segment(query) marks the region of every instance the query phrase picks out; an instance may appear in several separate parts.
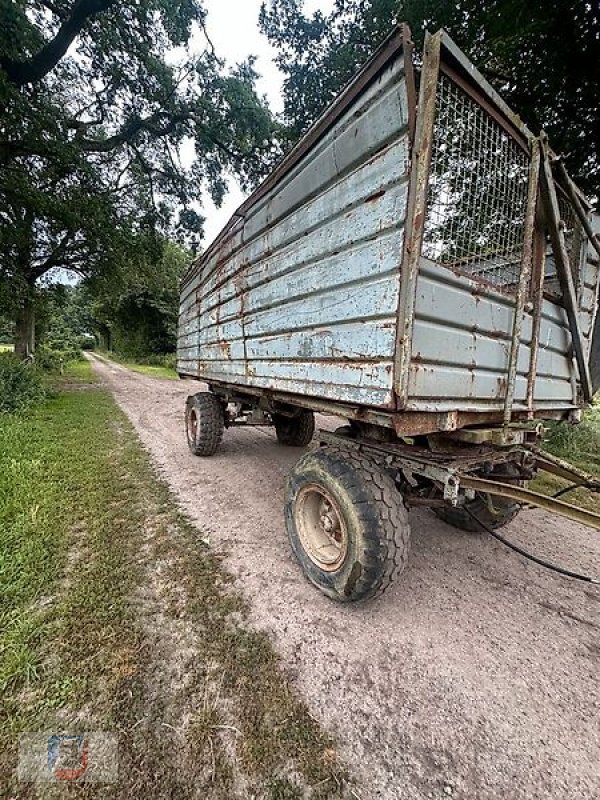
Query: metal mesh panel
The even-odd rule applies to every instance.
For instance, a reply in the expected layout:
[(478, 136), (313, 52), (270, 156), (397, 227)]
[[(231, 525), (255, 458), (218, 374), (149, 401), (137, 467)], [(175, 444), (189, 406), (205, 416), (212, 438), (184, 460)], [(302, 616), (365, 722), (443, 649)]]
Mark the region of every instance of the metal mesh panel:
[[(563, 224), (563, 232), (575, 289), (579, 290), (580, 276), (580, 266), (582, 251), (582, 245), (584, 241), (584, 231), (571, 204), (557, 186), (557, 193), (560, 218)], [(547, 236), (547, 243), (544, 282), (544, 290), (558, 298), (562, 298), (562, 293), (556, 270), (556, 264), (552, 249)]]
[(483, 108), (446, 76), (441, 74), (439, 81), (431, 166), (428, 189), (428, 207), (424, 230), (423, 255), (473, 278), (482, 280), (505, 290), (510, 290), (518, 281), (522, 253), (530, 161), (526, 153)]

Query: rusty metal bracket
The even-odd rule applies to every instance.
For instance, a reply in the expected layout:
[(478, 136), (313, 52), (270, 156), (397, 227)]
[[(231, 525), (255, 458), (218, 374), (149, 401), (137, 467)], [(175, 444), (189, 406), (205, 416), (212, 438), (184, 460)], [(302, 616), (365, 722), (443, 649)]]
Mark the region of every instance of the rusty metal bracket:
[(600, 242), (597, 237), (592, 228), (588, 217), (584, 209), (575, 186), (567, 171), (561, 158), (559, 157), (554, 157), (552, 163), (556, 168), (558, 181), (567, 194), (573, 208), (587, 236), (590, 243), (600, 258)]
[(528, 187), (528, 193), (523, 235), (523, 247), (516, 301), (514, 311), (512, 335), (507, 378), (507, 386), (504, 407), (504, 421), (505, 427), (510, 423), (515, 390), (520, 343), (526, 299), (532, 263), (534, 229), (539, 180), (540, 160), (540, 141), (534, 138), (531, 142), (531, 162)]
[(583, 346), (583, 339), (580, 327), (575, 289), (559, 211), (558, 200), (555, 187), (546, 135), (542, 133), (540, 137), (541, 147), (542, 175), (543, 196), (550, 236), (556, 263), (557, 272), (561, 288), (571, 334), (572, 345), (578, 369), (583, 398), (585, 403), (590, 403), (593, 395), (591, 378), (588, 365)]
[(417, 123), (411, 165), (407, 217), (407, 228), (401, 265), (401, 281), (394, 363), (394, 387), (398, 400), (398, 408), (403, 408), (406, 403), (410, 370), (416, 285), (423, 240), (424, 225), (427, 201), (428, 184), (436, 106), (437, 89), (440, 64), (440, 50), (442, 33), (426, 35), (418, 104)]
[(597, 478), (575, 467), (569, 463), (545, 451), (531, 447), (531, 452), (535, 458), (537, 467), (547, 472), (570, 481), (582, 483), (597, 487), (600, 491), (600, 479)]
[[(600, 530), (600, 515), (546, 495), (511, 484), (485, 479), (472, 474), (487, 466), (511, 462), (525, 463), (524, 459), (529, 459), (535, 468), (553, 473), (600, 491), (600, 481), (561, 460), (530, 446), (472, 448), (472, 452), (455, 450), (437, 452), (401, 442), (380, 442), (362, 439), (353, 439), (337, 434), (320, 430), (318, 436), (319, 445), (333, 445), (347, 449), (361, 451), (390, 468), (396, 468), (409, 477), (418, 476), (426, 478), (438, 486), (446, 502), (454, 506), (458, 505), (475, 492), (508, 498), (522, 504), (538, 507)], [(427, 504), (420, 500), (419, 505)]]
[[(545, 273), (545, 236), (543, 228), (541, 203), (537, 203), (537, 219), (534, 229), (534, 246), (530, 295), (533, 306), (532, 313), (532, 328), (531, 335), (529, 369), (527, 379), (527, 402), (528, 416), (533, 419), (534, 413), (534, 396), (537, 373), (543, 300)], [(538, 198), (540, 193), (539, 180), (538, 180)]]

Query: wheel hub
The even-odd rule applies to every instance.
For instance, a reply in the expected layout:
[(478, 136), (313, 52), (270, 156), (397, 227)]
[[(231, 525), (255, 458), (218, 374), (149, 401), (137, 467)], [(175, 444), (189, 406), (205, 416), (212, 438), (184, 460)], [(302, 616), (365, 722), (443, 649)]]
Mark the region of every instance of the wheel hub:
[(333, 497), (322, 487), (315, 484), (306, 486), (299, 492), (296, 502), (296, 519), (299, 536), (305, 551), (314, 563), (321, 569), (325, 571), (335, 571), (345, 559), (347, 552), (347, 534), (344, 519)]

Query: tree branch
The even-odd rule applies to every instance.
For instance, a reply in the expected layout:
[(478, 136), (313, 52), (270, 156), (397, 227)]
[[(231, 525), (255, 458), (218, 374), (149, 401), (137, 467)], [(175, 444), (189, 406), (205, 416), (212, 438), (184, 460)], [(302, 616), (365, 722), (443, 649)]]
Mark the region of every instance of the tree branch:
[[(147, 131), (157, 138), (167, 136), (175, 131), (178, 125), (193, 118), (192, 112), (176, 112), (172, 114), (165, 111), (158, 111), (145, 118), (136, 117), (128, 121), (119, 132), (103, 140), (81, 139), (80, 144), (83, 150), (90, 152), (109, 152), (123, 144), (131, 144), (140, 131)], [(159, 124), (165, 120), (169, 120), (163, 125)]]
[(59, 265), (64, 257), (69, 241), (74, 233), (68, 229), (63, 235), (61, 239), (44, 261), (32, 267), (29, 271), (30, 276), (36, 280), (52, 268)]
[(69, 16), (64, 19), (54, 37), (50, 40), (35, 54), (28, 60), (22, 61), (6, 58), (0, 58), (0, 66), (6, 74), (10, 82), (18, 87), (41, 80), (46, 75), (57, 65), (81, 30), (89, 19), (107, 10), (115, 4), (116, 0), (76, 0)]

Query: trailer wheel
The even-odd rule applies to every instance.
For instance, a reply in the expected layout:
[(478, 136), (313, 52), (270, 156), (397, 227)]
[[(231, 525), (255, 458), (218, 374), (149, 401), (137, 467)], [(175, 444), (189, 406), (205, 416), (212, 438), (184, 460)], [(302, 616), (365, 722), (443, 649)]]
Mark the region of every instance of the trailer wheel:
[[(465, 509), (466, 508), (486, 526), (493, 529), (501, 528), (509, 523), (516, 517), (520, 510), (520, 505), (511, 499), (478, 492), (473, 500), (469, 501), (462, 507), (443, 506), (433, 509), (437, 516), (454, 527), (470, 532), (478, 533), (485, 532), (485, 528), (473, 519)], [(523, 481), (518, 479), (519, 469), (513, 464), (505, 464), (499, 466), (492, 474), (495, 479), (508, 484), (523, 485)], [(489, 473), (481, 477), (490, 477)]]
[(210, 392), (201, 392), (187, 398), (185, 419), (187, 440), (189, 448), (194, 455), (201, 456), (210, 456), (215, 453), (222, 439), (224, 428), (224, 421), (223, 408), (220, 400)]
[(405, 569), (409, 552), (410, 530), (407, 511), (392, 479), (373, 461), (363, 456), (332, 447), (324, 447), (304, 455), (288, 476), (285, 510), (286, 525), (292, 548), (308, 580), (332, 599), (343, 602), (362, 600), (382, 594)]
[(313, 412), (309, 410), (301, 410), (297, 416), (291, 417), (275, 414), (272, 415), (278, 441), (283, 445), (301, 447), (308, 445), (312, 439), (315, 427), (314, 416)]

